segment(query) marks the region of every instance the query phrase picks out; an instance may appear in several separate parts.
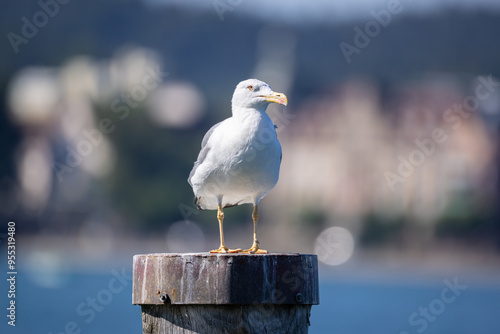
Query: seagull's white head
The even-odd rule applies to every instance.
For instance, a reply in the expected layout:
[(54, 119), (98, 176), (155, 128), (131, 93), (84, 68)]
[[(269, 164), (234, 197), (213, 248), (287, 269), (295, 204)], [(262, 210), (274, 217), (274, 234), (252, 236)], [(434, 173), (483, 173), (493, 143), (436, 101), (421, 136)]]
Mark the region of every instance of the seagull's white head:
[(269, 85), (262, 81), (255, 79), (249, 79), (239, 83), (236, 87), (233, 95), (232, 102), (233, 111), (236, 108), (253, 108), (259, 110), (265, 110), (268, 104), (272, 102), (284, 105), (286, 106), (288, 101), (285, 94), (272, 91)]

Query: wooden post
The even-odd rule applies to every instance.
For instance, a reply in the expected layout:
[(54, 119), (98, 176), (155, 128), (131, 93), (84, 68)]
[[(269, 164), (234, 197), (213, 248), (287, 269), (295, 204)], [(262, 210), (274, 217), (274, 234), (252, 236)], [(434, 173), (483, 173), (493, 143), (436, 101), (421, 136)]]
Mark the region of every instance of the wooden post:
[(317, 256), (300, 254), (265, 254), (267, 255), (195, 253), (191, 254), (151, 254), (134, 256), (133, 283), (133, 304), (141, 305), (142, 313), (143, 333), (151, 334), (180, 333), (307, 333), (311, 306), (319, 304), (318, 273)]

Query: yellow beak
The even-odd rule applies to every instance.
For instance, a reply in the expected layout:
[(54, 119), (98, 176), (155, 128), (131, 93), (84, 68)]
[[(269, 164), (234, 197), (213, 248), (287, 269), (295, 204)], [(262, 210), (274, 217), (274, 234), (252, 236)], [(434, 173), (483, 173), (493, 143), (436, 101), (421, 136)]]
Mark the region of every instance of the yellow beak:
[(285, 94), (276, 92), (272, 92), (274, 93), (268, 95), (264, 95), (261, 97), (265, 97), (267, 102), (272, 102), (280, 104), (286, 106), (288, 102), (288, 100)]

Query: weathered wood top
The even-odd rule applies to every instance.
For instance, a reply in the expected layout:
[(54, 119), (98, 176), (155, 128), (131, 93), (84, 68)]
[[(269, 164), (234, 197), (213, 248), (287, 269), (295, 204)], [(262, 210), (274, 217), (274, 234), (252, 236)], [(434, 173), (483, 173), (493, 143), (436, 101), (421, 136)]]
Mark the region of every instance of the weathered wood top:
[(147, 305), (160, 304), (299, 304), (309, 305), (319, 304), (318, 271), (317, 255), (304, 254), (267, 254), (263, 255), (237, 254), (183, 253), (185, 254), (159, 253), (157, 254), (135, 255), (133, 267), (133, 304)]

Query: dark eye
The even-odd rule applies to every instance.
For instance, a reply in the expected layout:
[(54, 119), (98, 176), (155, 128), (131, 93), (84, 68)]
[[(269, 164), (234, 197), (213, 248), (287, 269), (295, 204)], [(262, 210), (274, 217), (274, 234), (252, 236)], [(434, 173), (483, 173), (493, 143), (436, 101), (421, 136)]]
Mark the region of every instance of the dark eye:
[(251, 91), (255, 89), (254, 88), (252, 85), (250, 85), (246, 88)]

